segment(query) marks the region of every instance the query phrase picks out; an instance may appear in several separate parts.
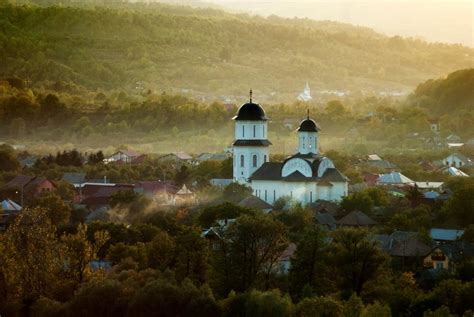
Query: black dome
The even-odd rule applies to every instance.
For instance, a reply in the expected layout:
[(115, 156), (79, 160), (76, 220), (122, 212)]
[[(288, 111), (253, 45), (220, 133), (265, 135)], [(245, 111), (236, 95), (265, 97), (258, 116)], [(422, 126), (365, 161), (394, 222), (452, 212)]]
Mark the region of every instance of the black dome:
[(316, 122), (314, 120), (307, 118), (309, 119), (306, 119), (301, 122), (299, 127), (297, 131), (300, 132), (316, 132), (320, 131), (320, 129)]
[(266, 121), (267, 119), (265, 112), (261, 106), (255, 103), (251, 102), (248, 103), (244, 104), (239, 108), (239, 109), (236, 116), (232, 119), (237, 120), (259, 121)]

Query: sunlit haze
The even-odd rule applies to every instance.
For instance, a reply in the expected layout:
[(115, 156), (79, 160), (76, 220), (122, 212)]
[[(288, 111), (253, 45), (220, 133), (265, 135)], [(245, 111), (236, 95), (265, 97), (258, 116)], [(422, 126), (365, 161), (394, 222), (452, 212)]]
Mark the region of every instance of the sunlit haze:
[(429, 41), (452, 43), (459, 43), (470, 46), (474, 46), (473, 19), (474, 1), (440, 1), (436, 0), (408, 1), (404, 0), (390, 1), (370, 0), (360, 1), (318, 0), (314, 1), (306, 0), (211, 0), (211, 2), (236, 10), (245, 11), (262, 15), (277, 15), (287, 17), (305, 17), (320, 20), (331, 20), (371, 27), (377, 31), (391, 35), (399, 35), (422, 38)]

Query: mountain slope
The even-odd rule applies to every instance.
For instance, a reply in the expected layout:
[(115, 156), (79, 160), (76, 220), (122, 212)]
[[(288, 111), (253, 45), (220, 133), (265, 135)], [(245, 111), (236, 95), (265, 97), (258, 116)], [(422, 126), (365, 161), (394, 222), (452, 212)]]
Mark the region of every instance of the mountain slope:
[(293, 94), (307, 81), (319, 89), (362, 90), (410, 89), (419, 82), (462, 68), (473, 67), (474, 50), (462, 46), (435, 44), (397, 37), (387, 38), (368, 29), (330, 22), (318, 22), (307, 20), (289, 20), (273, 17), (267, 19), (245, 15), (235, 15), (216, 10), (162, 5), (141, 6), (137, 5), (112, 8), (33, 7), (5, 6), (0, 9), (0, 59), (5, 62), (0, 64), (0, 72), (25, 78), (36, 84), (46, 81), (71, 81), (90, 88), (133, 90), (138, 82), (147, 88), (171, 91), (176, 88), (186, 88), (213, 94), (241, 94), (250, 87), (256, 87), (261, 91)]

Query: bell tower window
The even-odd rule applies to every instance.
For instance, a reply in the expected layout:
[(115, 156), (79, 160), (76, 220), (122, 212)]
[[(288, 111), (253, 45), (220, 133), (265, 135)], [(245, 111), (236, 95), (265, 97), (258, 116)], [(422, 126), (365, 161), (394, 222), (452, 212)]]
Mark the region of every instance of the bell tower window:
[(241, 155), (240, 158), (240, 166), (243, 167), (244, 167), (244, 155)]
[(256, 127), (254, 124), (253, 129), (253, 136), (255, 139), (256, 135)]
[(253, 167), (257, 167), (257, 155), (253, 155)]

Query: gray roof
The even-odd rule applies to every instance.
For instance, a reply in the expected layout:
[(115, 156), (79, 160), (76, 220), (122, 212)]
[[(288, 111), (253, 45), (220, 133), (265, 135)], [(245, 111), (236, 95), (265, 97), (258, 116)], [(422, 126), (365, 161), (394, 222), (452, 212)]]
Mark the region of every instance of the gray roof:
[(269, 210), (273, 209), (273, 206), (258, 197), (252, 195), (245, 198), (237, 204), (241, 207), (252, 208), (262, 210)]
[(354, 210), (344, 217), (337, 222), (339, 225), (346, 226), (369, 226), (374, 225), (377, 223), (364, 213), (360, 211)]
[[(347, 178), (338, 170), (335, 168), (328, 168), (325, 172), (322, 177), (307, 177), (303, 175), (297, 171), (285, 177), (281, 177), (281, 172), (284, 162), (265, 162), (260, 168), (256, 170), (250, 178), (252, 180), (280, 180), (290, 182), (309, 182), (313, 181), (342, 182), (346, 182)], [(319, 165), (319, 161), (317, 162), (313, 162), (312, 166), (313, 168), (313, 175), (317, 175), (317, 165), (315, 168), (314, 164)]]
[(428, 255), (431, 251), (431, 247), (425, 244), (416, 238), (414, 237), (405, 240), (399, 241), (390, 251), (391, 256), (409, 257), (424, 256)]
[(333, 227), (335, 227), (337, 222), (336, 221), (334, 217), (331, 214), (327, 213), (317, 213), (315, 217), (318, 224), (325, 225), (326, 225), (332, 228)]
[(86, 174), (87, 173), (64, 173), (62, 177), (62, 180), (72, 184), (81, 184), (85, 182)]

